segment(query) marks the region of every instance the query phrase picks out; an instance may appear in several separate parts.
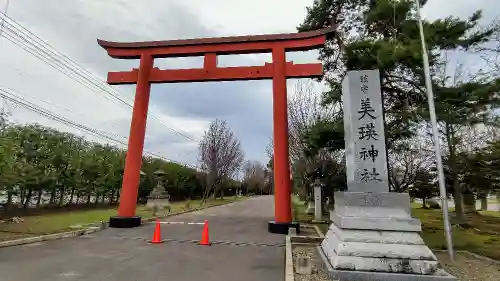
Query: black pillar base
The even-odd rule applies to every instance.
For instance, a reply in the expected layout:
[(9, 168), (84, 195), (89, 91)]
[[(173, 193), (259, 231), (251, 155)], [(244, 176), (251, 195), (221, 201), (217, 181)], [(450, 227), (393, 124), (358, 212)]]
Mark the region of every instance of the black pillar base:
[(141, 225), (141, 217), (136, 216), (132, 217), (127, 217), (113, 216), (115, 217), (110, 217), (109, 223), (109, 227), (114, 228), (132, 228), (137, 227)]
[(289, 228), (295, 228), (298, 235), (300, 232), (300, 226), (298, 222), (280, 223), (273, 221), (269, 221), (268, 224), (268, 232), (276, 234), (288, 234)]

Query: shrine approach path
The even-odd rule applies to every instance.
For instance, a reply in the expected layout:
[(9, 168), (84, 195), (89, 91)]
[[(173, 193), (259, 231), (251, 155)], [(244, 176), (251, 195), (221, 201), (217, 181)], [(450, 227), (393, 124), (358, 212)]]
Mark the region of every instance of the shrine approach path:
[(267, 221), (273, 218), (273, 196), (258, 196), (242, 201), (181, 215), (170, 217), (163, 221), (180, 222), (201, 222), (208, 220), (212, 246), (200, 246), (195, 243), (201, 238), (203, 225), (175, 224), (162, 224), (162, 238), (171, 242), (153, 245), (146, 242), (151, 239), (155, 227), (154, 223), (131, 229), (108, 229), (85, 236), (5, 248), (0, 249), (0, 280), (19, 281), (31, 280), (44, 281), (67, 281), (71, 280), (86, 281), (160, 281), (164, 280), (179, 281), (226, 281), (284, 280), (284, 236), (267, 233)]

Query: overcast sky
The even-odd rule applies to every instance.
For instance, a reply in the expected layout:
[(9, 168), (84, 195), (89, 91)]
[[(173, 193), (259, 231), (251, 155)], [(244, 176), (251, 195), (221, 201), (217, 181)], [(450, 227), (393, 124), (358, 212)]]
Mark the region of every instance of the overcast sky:
[[(96, 38), (113, 41), (138, 41), (287, 32), (295, 32), (305, 15), (305, 7), (314, 0), (187, 0), (181, 1), (149, 0), (145, 1), (129, 0), (11, 0), (7, 15), (83, 67), (104, 81), (107, 71), (128, 70), (132, 67), (137, 67), (138, 62), (111, 59), (96, 43)], [(212, 119), (218, 118), (226, 120), (242, 143), (247, 159), (267, 162), (265, 149), (272, 132), (272, 97), (270, 80), (246, 82), (200, 83), (153, 85), (145, 149), (177, 161), (193, 165), (197, 164), (197, 143), (183, 137), (168, 128), (173, 128), (199, 140)], [(131, 109), (98, 90), (91, 90), (43, 62), (13, 43), (3, 39), (1, 43), (0, 62), (0, 87), (13, 89), (18, 96), (28, 100), (80, 124), (113, 134), (117, 138), (128, 137)], [(466, 17), (475, 9), (484, 9), (485, 20), (490, 20), (497, 16), (500, 6), (499, 0), (454, 0), (451, 6), (449, 0), (430, 0), (424, 10), (424, 17), (433, 18), (451, 15)], [(7, 102), (6, 107), (12, 114), (11, 120), (18, 122), (35, 122), (74, 133), (78, 131)], [(219, 60), (220, 66), (258, 65), (271, 60), (269, 55), (223, 56)], [(158, 60), (155, 64), (161, 68), (198, 67), (203, 64), (199, 58)], [(287, 58), (296, 62), (315, 62), (317, 53), (313, 52), (298, 54), (288, 54)], [(135, 90), (133, 86), (112, 86), (123, 97), (131, 102)], [(293, 94), (294, 81), (289, 81), (289, 94)], [(0, 8), (4, 8), (6, 0), (0, 0)]]

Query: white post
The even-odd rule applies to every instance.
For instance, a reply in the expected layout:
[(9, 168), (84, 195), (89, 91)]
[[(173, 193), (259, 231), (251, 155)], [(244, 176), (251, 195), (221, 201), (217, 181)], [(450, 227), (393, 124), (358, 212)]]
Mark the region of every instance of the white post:
[(323, 216), (323, 208), (321, 184), (317, 183), (314, 185), (314, 198), (315, 206), (314, 204), (315, 211), (314, 209), (315, 216), (315, 220), (317, 221), (321, 221)]

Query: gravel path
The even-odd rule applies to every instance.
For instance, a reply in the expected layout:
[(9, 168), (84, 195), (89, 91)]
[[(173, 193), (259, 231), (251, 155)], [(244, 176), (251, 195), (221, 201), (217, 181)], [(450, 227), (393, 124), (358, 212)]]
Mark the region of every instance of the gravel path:
[(296, 263), (297, 257), (308, 257), (311, 259), (312, 269), (312, 275), (305, 275), (295, 274), (295, 281), (331, 281), (330, 277), (325, 265), (324, 266), (323, 261), (317, 250), (316, 246), (307, 246), (293, 245), (292, 248), (293, 261), (294, 267)]

